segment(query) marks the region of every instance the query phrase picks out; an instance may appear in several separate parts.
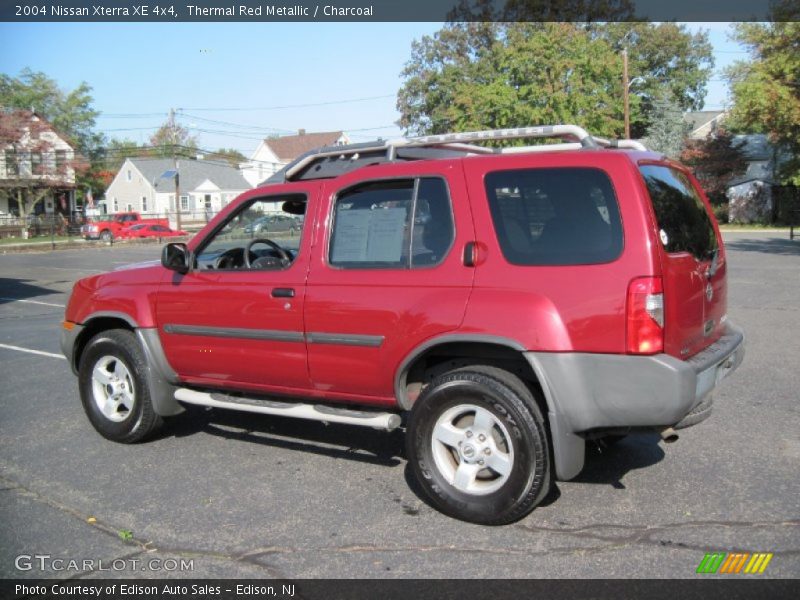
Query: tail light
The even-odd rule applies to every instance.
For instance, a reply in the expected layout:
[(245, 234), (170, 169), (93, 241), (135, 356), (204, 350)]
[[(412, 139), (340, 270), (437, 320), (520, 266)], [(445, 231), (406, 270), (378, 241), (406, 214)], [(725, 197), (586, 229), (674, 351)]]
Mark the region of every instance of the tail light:
[(664, 343), (664, 323), (663, 290), (661, 278), (641, 277), (631, 281), (627, 289), (626, 328), (627, 352), (631, 354), (654, 354), (663, 351)]

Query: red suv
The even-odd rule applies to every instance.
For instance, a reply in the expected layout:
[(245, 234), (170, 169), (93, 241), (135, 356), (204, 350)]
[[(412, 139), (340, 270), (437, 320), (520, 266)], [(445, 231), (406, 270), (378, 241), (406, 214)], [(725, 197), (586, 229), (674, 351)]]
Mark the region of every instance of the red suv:
[[(141, 440), (189, 404), (389, 429), (404, 426), (411, 469), (432, 503), (446, 514), (477, 523), (503, 524), (523, 517), (547, 494), (554, 478), (569, 480), (583, 469), (585, 442), (652, 428), (669, 435), (710, 415), (713, 388), (742, 362), (743, 334), (726, 317), (726, 254), (707, 200), (689, 171), (634, 142), (597, 139), (575, 126), (565, 125), (423, 137), (319, 149), (301, 157), (260, 187), (243, 194), (187, 244), (167, 244), (160, 264), (131, 268), (82, 279), (74, 287), (63, 326), (62, 348), (77, 376), (84, 409), (99, 434), (124, 444)], [(291, 217), (302, 230), (259, 232), (252, 224), (266, 217)], [(481, 141), (561, 137), (559, 144), (488, 148)]]

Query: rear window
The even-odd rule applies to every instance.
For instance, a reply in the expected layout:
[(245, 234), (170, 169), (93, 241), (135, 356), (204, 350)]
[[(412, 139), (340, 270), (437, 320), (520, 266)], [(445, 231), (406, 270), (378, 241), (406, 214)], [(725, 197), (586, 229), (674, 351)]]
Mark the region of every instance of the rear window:
[(610, 179), (602, 170), (588, 168), (555, 168), (490, 172), (484, 180), (494, 226), (503, 255), (510, 263), (520, 265), (553, 265), (598, 264), (612, 261), (620, 255), (623, 245), (622, 229), (617, 202)]
[(700, 196), (685, 173), (670, 167), (654, 165), (641, 165), (640, 169), (647, 186), (660, 232), (661, 241), (667, 253), (687, 252), (702, 260), (710, 257), (719, 247), (712, 223)]

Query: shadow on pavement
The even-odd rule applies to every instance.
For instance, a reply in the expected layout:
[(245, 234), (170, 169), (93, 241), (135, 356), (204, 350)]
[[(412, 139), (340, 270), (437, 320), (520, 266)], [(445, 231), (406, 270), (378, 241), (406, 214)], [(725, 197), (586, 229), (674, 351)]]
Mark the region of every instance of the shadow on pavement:
[(25, 282), (32, 280), (28, 280), (9, 278), (0, 278), (0, 304), (16, 300), (22, 300), (52, 294), (57, 294), (61, 292), (54, 290), (31, 284)]
[(665, 453), (659, 444), (661, 439), (659, 434), (647, 432), (631, 434), (612, 446), (604, 448), (598, 444), (587, 442), (586, 460), (584, 468), (580, 474), (572, 481), (580, 483), (587, 483), (609, 485), (617, 489), (626, 489), (622, 480), (627, 473), (634, 470), (649, 467), (663, 460)]
[(233, 411), (193, 408), (171, 420), (163, 435), (179, 437), (190, 436), (201, 432), (231, 440), (235, 440), (297, 451), (302, 451), (330, 457), (392, 467), (401, 464), (403, 456), (403, 435), (401, 431), (388, 432), (362, 427), (337, 424), (328, 426), (321, 422), (267, 415), (258, 415)]
[(744, 239), (727, 242), (724, 244), (726, 249), (735, 251), (752, 252), (756, 252), (777, 255), (791, 255), (800, 256), (800, 239), (793, 240), (776, 238), (768, 239)]

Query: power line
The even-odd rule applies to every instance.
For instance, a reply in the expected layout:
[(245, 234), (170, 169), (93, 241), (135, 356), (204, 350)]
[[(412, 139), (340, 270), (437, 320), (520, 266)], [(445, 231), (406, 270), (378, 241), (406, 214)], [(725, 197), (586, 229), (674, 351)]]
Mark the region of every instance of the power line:
[(206, 118), (186, 113), (181, 110), (179, 116), (181, 117), (200, 121), (215, 124), (227, 125), (233, 127), (244, 129), (249, 129), (261, 131), (268, 131), (281, 132), (294, 133), (294, 130), (264, 126), (236, 123)]
[(227, 111), (248, 111), (273, 110), (297, 108), (302, 108), (343, 104), (391, 98), (395, 98), (397, 94), (387, 94), (389, 95), (374, 96), (348, 99), (311, 103), (288, 105), (281, 105), (262, 107), (239, 107), (217, 108), (210, 107), (194, 108), (180, 108), (179, 111), (216, 111), (220, 112)]

